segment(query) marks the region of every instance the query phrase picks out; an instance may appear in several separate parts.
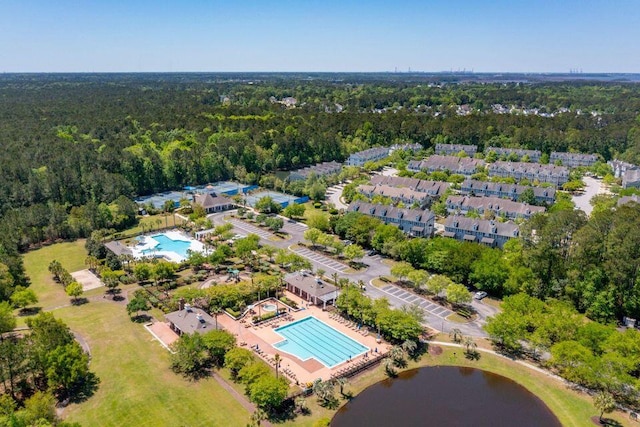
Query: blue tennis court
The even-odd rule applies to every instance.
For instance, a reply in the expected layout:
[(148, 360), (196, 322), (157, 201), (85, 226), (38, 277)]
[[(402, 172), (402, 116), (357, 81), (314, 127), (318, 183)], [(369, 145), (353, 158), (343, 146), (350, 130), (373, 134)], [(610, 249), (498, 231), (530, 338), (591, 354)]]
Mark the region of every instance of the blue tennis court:
[(274, 344), (275, 347), (282, 351), (293, 355), (304, 361), (310, 358), (314, 358), (326, 366), (330, 368), (366, 352), (370, 349), (314, 317), (310, 316), (287, 325), (275, 329), (275, 331), (286, 339)]

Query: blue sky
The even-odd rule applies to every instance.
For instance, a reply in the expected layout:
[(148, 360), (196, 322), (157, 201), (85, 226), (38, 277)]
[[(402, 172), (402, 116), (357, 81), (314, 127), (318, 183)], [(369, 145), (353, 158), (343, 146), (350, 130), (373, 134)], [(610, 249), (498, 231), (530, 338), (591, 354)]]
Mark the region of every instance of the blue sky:
[(235, 71), (391, 71), (440, 71), (465, 69), (480, 72), (564, 72), (579, 68), (586, 72), (640, 72), (640, 3), (636, 0), (522, 0), (500, 1), (464, 0), (383, 1), (227, 0), (154, 0), (0, 0), (0, 72)]

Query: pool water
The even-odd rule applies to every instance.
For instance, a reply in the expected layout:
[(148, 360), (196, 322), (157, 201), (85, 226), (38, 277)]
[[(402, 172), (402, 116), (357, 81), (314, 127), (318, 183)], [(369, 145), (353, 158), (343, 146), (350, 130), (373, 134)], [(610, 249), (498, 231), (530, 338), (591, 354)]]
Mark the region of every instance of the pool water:
[(146, 255), (151, 255), (155, 252), (163, 251), (176, 253), (185, 259), (188, 258), (187, 250), (191, 247), (191, 242), (182, 240), (174, 240), (163, 234), (159, 234), (150, 237), (159, 243), (152, 249), (148, 249), (141, 251)]
[(293, 355), (304, 361), (313, 358), (330, 368), (368, 351), (370, 349), (314, 317), (310, 316), (287, 325), (275, 329), (275, 331), (286, 339), (273, 345), (282, 351)]

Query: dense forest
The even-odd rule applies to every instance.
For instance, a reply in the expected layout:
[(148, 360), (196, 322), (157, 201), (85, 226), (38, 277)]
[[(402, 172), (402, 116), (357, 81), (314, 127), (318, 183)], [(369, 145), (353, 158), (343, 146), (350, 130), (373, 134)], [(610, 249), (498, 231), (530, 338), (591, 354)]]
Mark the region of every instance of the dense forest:
[[(255, 183), (279, 170), (288, 170), (321, 161), (344, 160), (350, 153), (373, 146), (416, 141), (427, 149), (439, 142), (508, 146), (548, 151), (575, 151), (600, 154), (605, 160), (617, 157), (640, 164), (640, 84), (613, 82), (450, 82), (430, 76), (368, 75), (243, 75), (173, 74), (55, 75), (0, 75), (0, 175), (0, 252), (2, 299), (7, 299), (15, 286), (26, 284), (19, 253), (40, 242), (88, 236), (94, 230), (104, 228), (122, 229), (135, 222), (136, 207), (131, 197), (190, 185), (226, 179)], [(540, 296), (568, 295), (579, 307), (583, 299), (569, 292), (555, 292), (555, 288), (575, 276), (577, 283), (593, 283), (597, 274), (610, 275), (606, 266), (569, 273), (561, 262), (565, 253), (553, 260), (539, 260), (553, 264), (538, 278), (543, 287), (534, 293)], [(523, 260), (523, 265), (539, 274), (535, 256)], [(610, 302), (616, 314), (629, 305), (628, 301)], [(510, 108), (510, 113), (494, 113), (495, 103)], [(587, 230), (577, 237), (588, 239)], [(296, 102), (280, 102), (291, 96)]]

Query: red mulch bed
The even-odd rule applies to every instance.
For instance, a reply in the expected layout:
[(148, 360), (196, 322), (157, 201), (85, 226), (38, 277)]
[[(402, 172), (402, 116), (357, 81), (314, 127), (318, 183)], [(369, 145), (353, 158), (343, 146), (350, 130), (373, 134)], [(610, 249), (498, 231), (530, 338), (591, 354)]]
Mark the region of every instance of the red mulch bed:
[(443, 351), (442, 347), (433, 345), (430, 345), (428, 351), (430, 355), (437, 356), (442, 354), (443, 352)]

